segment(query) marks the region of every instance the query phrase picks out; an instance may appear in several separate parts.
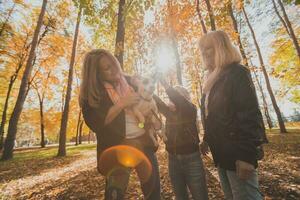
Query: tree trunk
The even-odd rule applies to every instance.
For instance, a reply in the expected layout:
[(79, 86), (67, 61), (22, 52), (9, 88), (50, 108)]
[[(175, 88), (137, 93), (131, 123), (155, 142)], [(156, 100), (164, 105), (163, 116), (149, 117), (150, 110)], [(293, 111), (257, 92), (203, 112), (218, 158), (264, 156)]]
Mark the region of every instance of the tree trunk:
[(40, 121), (41, 137), (41, 148), (44, 148), (45, 146), (45, 134), (44, 129), (45, 131), (44, 126), (44, 120), (43, 105), (43, 99), (40, 99), (39, 103), (40, 107)]
[(120, 0), (119, 3), (118, 18), (117, 29), (116, 38), (115, 51), (115, 55), (119, 62), (123, 70), (123, 63), (124, 49), (125, 31), (125, 0)]
[(196, 3), (196, 8), (197, 12), (201, 25), (202, 29), (202, 33), (205, 34), (207, 33), (207, 30), (203, 19), (201, 13), (200, 8), (200, 4), (199, 0), (197, 0)]
[(246, 20), (248, 26), (251, 32), (253, 39), (257, 52), (259, 60), (264, 76), (267, 88), (268, 91), (272, 102), (273, 107), (277, 116), (278, 121), (281, 133), (285, 133), (287, 132), (279, 107), (278, 107), (276, 99), (271, 86), (267, 71), (266, 70), (263, 59), (260, 49), (259, 45), (258, 45), (254, 31), (250, 23), (246, 12), (243, 6), (242, 10)]
[(88, 140), (88, 144), (90, 144), (91, 135), (91, 131), (89, 130)]
[(4, 130), (6, 122), (6, 118), (8, 106), (8, 103), (9, 99), (13, 84), (15, 79), (14, 80), (13, 75), (10, 80), (10, 81), (6, 97), (4, 106), (3, 110), (1, 123), (0, 128), (0, 151), (1, 151), (3, 147), (4, 137)]
[[(41, 147), (44, 148), (45, 146), (45, 130), (44, 115), (43, 108), (44, 110), (44, 106), (45, 92), (48, 90), (44, 89), (43, 89), (42, 93), (40, 96), (39, 91), (37, 86), (36, 89), (38, 95), (40, 106), (40, 114), (41, 136)], [(48, 81), (50, 77), (51, 71), (49, 71), (47, 77), (46, 82), (47, 80), (47, 84), (48, 86)]]
[(69, 109), (69, 105), (71, 97), (72, 87), (73, 75), (74, 67), (76, 52), (77, 43), (81, 18), (82, 7), (80, 6), (78, 13), (73, 43), (72, 48), (72, 52), (70, 61), (70, 65), (68, 77), (68, 82), (66, 95), (63, 113), (62, 116), (60, 129), (59, 136), (59, 145), (58, 152), (57, 156), (65, 156), (66, 154), (66, 134), (68, 118)]
[(82, 144), (82, 131), (83, 125), (83, 121), (81, 121), (79, 127), (79, 144)]
[(181, 65), (180, 56), (179, 52), (177, 39), (175, 35), (173, 33), (172, 40), (172, 44), (175, 55), (176, 68), (177, 78), (178, 84), (182, 85), (183, 84), (182, 81), (182, 74)]
[(265, 96), (263, 90), (263, 89), (259, 80), (256, 72), (255, 71), (253, 72), (258, 86), (260, 92), (262, 97), (263, 102), (264, 114), (266, 118), (266, 119), (269, 129), (272, 129), (273, 125), (272, 124), (272, 120), (271, 120), (269, 112), (268, 107)]
[(247, 57), (246, 56), (245, 52), (241, 39), (238, 29), (238, 27), (236, 19), (234, 15), (231, 0), (228, 5), (228, 11), (232, 21), (233, 27), (235, 31), (235, 32), (237, 35), (237, 40), (238, 44), (243, 60), (243, 64), (247, 67), (249, 66)]
[[(11, 92), (11, 91), (16, 80), (20, 71), (27, 56), (27, 54), (26, 53), (22, 53), (15, 72), (14, 73), (10, 78), (10, 80), (7, 93), (3, 110), (1, 123), (0, 128), (0, 151), (2, 150), (4, 142), (4, 132), (6, 121), (8, 105), (9, 100)], [(31, 45), (28, 45), (24, 44), (25, 52), (27, 52)], [(26, 40), (27, 42), (27, 37)]]
[(62, 113), (64, 109), (65, 95), (65, 87), (63, 87), (61, 99), (61, 111)]
[(81, 109), (78, 116), (77, 126), (76, 131), (76, 140), (75, 145), (78, 145), (79, 132), (79, 128), (81, 120)]
[(199, 69), (196, 63), (194, 66), (196, 72), (197, 82), (196, 86), (197, 94), (196, 93), (197, 102), (200, 109), (201, 107), (201, 99), (198, 97), (202, 97), (203, 93), (202, 95), (202, 80), (200, 74), (201, 74)]
[(35, 55), (35, 50), (37, 45), (39, 33), (42, 25), (43, 18), (45, 13), (47, 2), (47, 0), (43, 0), (42, 8), (41, 9), (36, 27), (33, 38), (31, 48), (27, 62), (25, 68), (20, 87), (19, 92), (16, 103), (9, 122), (8, 132), (7, 137), (5, 141), (4, 150), (2, 157), (3, 160), (7, 160), (12, 158), (13, 156), (13, 151), (17, 130), (17, 126), (19, 119), (20, 115), (22, 111), (25, 100), (25, 96), (28, 83), (31, 74), (32, 68), (32, 62)]
[(40, 110), (40, 129), (41, 139), (40, 144), (42, 149), (43, 148), (45, 147), (45, 134), (44, 129), (45, 131), (44, 126), (44, 114), (43, 110), (44, 106), (43, 108), (44, 98), (44, 94), (41, 95), (39, 92), (38, 87), (39, 86), (33, 85), (33, 87), (36, 91), (38, 97)]
[(300, 60), (300, 49), (298, 41), (293, 29), (293, 28), (287, 15), (284, 7), (282, 2), (280, 1), (282, 0), (278, 0), (278, 4), (279, 4), (282, 10), (284, 19), (288, 28), (290, 35), (291, 38), (295, 47), (299, 60)]
[(215, 22), (214, 15), (212, 7), (210, 3), (210, 0), (205, 0), (205, 1), (209, 15), (210, 22), (211, 26), (211, 30), (214, 31), (216, 30), (216, 26)]
[(0, 38), (1, 38), (3, 33), (4, 33), (7, 23), (8, 23), (11, 16), (16, 5), (16, 3), (13, 3), (13, 5), (11, 9), (10, 9), (7, 17), (3, 23), (1, 28), (0, 31)]
[(278, 10), (276, 5), (275, 0), (272, 0), (273, 5), (275, 12), (280, 20), (289, 36), (291, 37), (289, 30), (286, 23), (280, 14)]

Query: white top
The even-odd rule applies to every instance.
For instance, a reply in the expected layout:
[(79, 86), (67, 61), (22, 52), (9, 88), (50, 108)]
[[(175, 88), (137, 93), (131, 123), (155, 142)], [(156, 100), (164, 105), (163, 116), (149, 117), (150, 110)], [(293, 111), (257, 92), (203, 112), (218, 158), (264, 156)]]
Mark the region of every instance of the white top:
[(139, 128), (138, 125), (139, 123), (137, 119), (133, 115), (127, 114), (125, 112), (126, 128), (126, 138), (129, 139), (135, 138), (141, 136), (145, 133), (145, 130), (143, 128)]

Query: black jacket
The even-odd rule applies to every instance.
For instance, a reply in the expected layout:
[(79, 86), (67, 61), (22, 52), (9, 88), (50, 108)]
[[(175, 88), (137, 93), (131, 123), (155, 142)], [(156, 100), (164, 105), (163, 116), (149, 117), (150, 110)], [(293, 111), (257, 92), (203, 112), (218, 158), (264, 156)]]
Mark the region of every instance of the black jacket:
[(205, 96), (202, 97), (201, 105), (202, 115), (205, 130), (204, 141), (208, 142), (210, 148), (212, 153), (215, 164), (227, 170), (235, 170), (235, 160), (241, 160), (250, 163), (257, 167), (257, 158), (258, 154), (257, 147), (263, 143), (267, 142), (264, 125), (259, 107), (254, 85), (251, 78), (250, 71), (245, 67), (239, 64), (232, 64), (226, 68), (222, 74), (219, 77), (211, 89), (208, 99), (208, 116), (205, 118), (205, 110), (204, 106), (205, 102)]
[[(97, 141), (97, 158), (99, 158), (100, 154), (106, 149), (113, 146), (118, 145), (122, 142), (126, 135), (125, 130), (126, 130), (125, 123), (125, 114), (124, 110), (110, 123), (108, 125), (104, 125), (105, 119), (109, 110), (113, 105), (113, 103), (105, 89), (103, 85), (99, 84), (100, 89), (102, 93), (101, 105), (96, 108), (90, 106), (87, 102), (82, 105), (82, 111), (84, 120), (87, 125), (92, 131), (96, 133)], [(152, 141), (146, 131), (145, 135), (146, 139), (146, 144), (150, 144), (145, 148), (153, 148), (153, 150), (156, 150)], [(126, 78), (130, 84), (130, 77), (126, 77)], [(132, 87), (136, 89), (133, 85)]]
[(158, 97), (154, 95), (154, 100), (156, 101), (158, 109), (166, 118), (166, 135), (168, 139), (166, 143), (166, 149), (169, 153), (178, 154), (183, 154), (192, 153), (199, 150), (199, 139), (197, 125), (196, 127), (197, 111), (196, 106), (188, 101), (174, 89), (171, 87), (166, 90), (167, 95), (176, 107), (176, 112), (171, 111), (167, 105)]

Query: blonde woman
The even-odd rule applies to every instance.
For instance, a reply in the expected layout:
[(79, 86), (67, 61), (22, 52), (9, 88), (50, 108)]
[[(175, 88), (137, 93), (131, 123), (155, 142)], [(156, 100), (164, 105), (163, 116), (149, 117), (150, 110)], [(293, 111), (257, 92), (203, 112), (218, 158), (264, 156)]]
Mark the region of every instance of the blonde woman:
[(207, 75), (203, 90), (205, 95), (202, 98), (201, 108), (205, 131), (203, 143), (201, 145), (201, 150), (205, 155), (208, 151), (208, 145), (213, 156), (214, 162), (218, 169), (221, 184), (226, 199), (241, 200), (259, 200), (263, 198), (259, 190), (258, 178), (256, 169), (258, 165), (257, 161), (261, 152), (260, 146), (267, 141), (261, 113), (259, 107), (255, 90), (251, 77), (250, 72), (247, 68), (240, 64), (242, 59), (238, 50), (234, 47), (227, 34), (222, 31), (213, 31), (203, 36), (200, 40), (200, 47), (203, 65), (207, 71)]
[[(151, 174), (150, 178), (143, 182), (141, 180), (141, 185), (144, 196), (144, 199), (155, 200), (160, 200), (160, 185), (158, 165), (155, 153), (156, 149), (149, 135), (144, 133), (147, 131), (138, 127), (138, 122), (130, 113), (128, 108), (138, 103), (140, 98), (131, 82), (131, 77), (125, 76), (121, 69), (119, 62), (111, 53), (103, 49), (95, 49), (86, 54), (82, 71), (82, 80), (79, 100), (84, 119), (89, 128), (95, 132), (97, 137), (97, 164), (99, 173), (102, 173), (102, 168), (109, 163), (101, 163), (99, 158), (106, 149), (122, 144), (139, 144), (143, 145), (143, 153), (149, 160), (151, 164)], [(105, 200), (110, 200), (115, 199), (120, 200), (124, 198), (129, 178), (130, 172), (127, 168), (120, 166), (111, 166), (110, 173), (106, 178), (105, 196)], [(143, 176), (143, 169), (136, 169), (139, 177)]]

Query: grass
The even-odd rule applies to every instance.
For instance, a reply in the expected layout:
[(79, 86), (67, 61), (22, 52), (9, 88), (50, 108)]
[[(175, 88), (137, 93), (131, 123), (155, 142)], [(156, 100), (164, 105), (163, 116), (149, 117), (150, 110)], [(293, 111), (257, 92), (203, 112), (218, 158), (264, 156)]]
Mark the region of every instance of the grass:
[[(288, 133), (280, 133), (280, 130), (278, 129), (267, 130), (267, 137), (269, 141), (269, 145), (281, 145), (286, 148), (289, 146), (287, 145), (296, 145), (300, 144), (300, 130), (299, 128), (297, 129), (287, 129)], [(274, 147), (271, 148), (273, 148), (278, 149)]]
[[(93, 199), (103, 191), (103, 184), (105, 181), (96, 173), (96, 162), (92, 165), (87, 165), (84, 159), (91, 155), (85, 154), (92, 150), (95, 153), (96, 144), (83, 144), (78, 146), (67, 146), (67, 157), (56, 157), (57, 151), (57, 147), (51, 147), (44, 149), (31, 149), (16, 151), (12, 160), (0, 162), (0, 194), (2, 189), (5, 188), (7, 183), (14, 184), (18, 184), (19, 179), (29, 179), (33, 176), (43, 174), (47, 174), (47, 170), (51, 171), (69, 166), (75, 161), (81, 161), (83, 165), (91, 167), (92, 170), (79, 172), (80, 171), (73, 171), (76, 176), (72, 178), (56, 180), (53, 182), (46, 182), (43, 186), (37, 185), (29, 190), (24, 192), (24, 194), (31, 195), (37, 199), (41, 199), (41, 197), (49, 197), (65, 199), (70, 199), (70, 197), (87, 198)], [(299, 127), (296, 129), (288, 129), (289, 133), (281, 135), (279, 129), (267, 130), (267, 135), (270, 142), (265, 145), (265, 156), (264, 160), (260, 161), (260, 181), (262, 190), (264, 194), (272, 199), (299, 199), (293, 187), (299, 183), (299, 176), (295, 175), (299, 168), (299, 163), (300, 156), (299, 152), (300, 146), (300, 130)], [(165, 194), (172, 195), (167, 174), (166, 154), (158, 154), (159, 162), (161, 166), (162, 188)], [(208, 179), (209, 181), (210, 195), (214, 195), (212, 199), (216, 199), (216, 195), (220, 193), (216, 182), (212, 179)], [(132, 188), (128, 193), (134, 196), (139, 183), (136, 181), (128, 188)], [(80, 167), (75, 169), (81, 169)]]
[[(287, 127), (287, 131), (288, 133), (286, 134), (299, 134), (300, 136), (300, 128), (298, 127)], [(281, 134), (280, 131), (280, 129), (279, 128), (275, 128), (273, 129), (266, 129), (266, 133), (269, 134), (279, 134), (283, 135), (286, 133)]]
[[(3, 162), (15, 162), (29, 160), (34, 159), (36, 160), (50, 158), (55, 157), (57, 154), (58, 149), (56, 148), (37, 148), (39, 149), (23, 150), (19, 151), (15, 151), (14, 154), (13, 159), (6, 161), (0, 161)], [(91, 150), (96, 148), (96, 145), (94, 144), (82, 144), (84, 145), (72, 146), (67, 146), (66, 149), (67, 156), (74, 156), (78, 154), (83, 151)]]
[(299, 199), (300, 193), (296, 191), (299, 184), (300, 177), (298, 172), (300, 165), (300, 131), (298, 125), (298, 129), (288, 129), (288, 134), (280, 134), (280, 131), (277, 129), (271, 130), (267, 130), (267, 135), (269, 143), (264, 145), (265, 154), (265, 158), (260, 162), (260, 167), (259, 171), (261, 172), (260, 181), (263, 193), (270, 197), (270, 199)]

